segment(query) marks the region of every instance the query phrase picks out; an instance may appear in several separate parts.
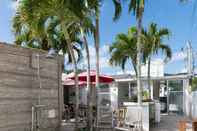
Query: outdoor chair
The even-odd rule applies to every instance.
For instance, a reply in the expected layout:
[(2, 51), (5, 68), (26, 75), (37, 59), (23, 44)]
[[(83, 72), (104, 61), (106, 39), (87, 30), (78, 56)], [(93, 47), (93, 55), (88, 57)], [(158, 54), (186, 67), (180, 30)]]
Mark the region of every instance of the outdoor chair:
[(115, 128), (113, 129), (120, 131), (129, 131), (129, 129), (124, 126), (124, 123), (127, 109), (125, 108), (127, 107), (123, 107), (117, 110), (117, 124)]
[(126, 126), (131, 130), (133, 130), (131, 131), (138, 129), (136, 130), (141, 131), (143, 130), (142, 117), (142, 108), (140, 107), (135, 107), (137, 108), (132, 107), (128, 107), (128, 109), (126, 115), (125, 122), (125, 126)]
[[(134, 107), (129, 108), (128, 106), (128, 109), (125, 111), (124, 109), (124, 114), (125, 112), (124, 117), (123, 124), (121, 127), (120, 125), (116, 127), (115, 126), (115, 130), (126, 131), (135, 131), (137, 129), (138, 131), (142, 131), (143, 130), (142, 119), (142, 108), (138, 107), (134, 108)], [(118, 111), (122, 114), (123, 110)], [(120, 119), (121, 121), (121, 118)]]
[(126, 112), (127, 111), (126, 107), (123, 107), (117, 110), (117, 126), (119, 127), (123, 126), (124, 120), (125, 120)]

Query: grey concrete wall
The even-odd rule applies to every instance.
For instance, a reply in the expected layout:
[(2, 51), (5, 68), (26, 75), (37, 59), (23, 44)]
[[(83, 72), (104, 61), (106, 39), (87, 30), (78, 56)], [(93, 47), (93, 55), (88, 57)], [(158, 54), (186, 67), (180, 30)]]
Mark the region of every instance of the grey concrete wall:
[[(41, 131), (47, 130), (48, 131), (57, 131), (59, 127), (61, 115), (62, 103), (61, 97), (62, 93), (61, 80), (61, 65), (62, 61), (61, 57), (57, 57), (53, 59), (46, 59), (46, 52), (41, 51), (33, 49), (27, 49), (20, 47), (8, 45), (0, 42), (0, 131), (30, 131), (32, 123), (32, 106), (38, 105), (38, 98), (39, 92), (41, 97), (41, 104), (46, 106), (43, 108), (41, 108), (40, 115), (40, 124)], [(37, 59), (36, 55), (40, 54), (40, 69), (42, 88), (40, 91), (39, 87), (39, 81), (37, 75)], [(54, 110), (55, 114), (53, 118), (49, 118), (49, 112)], [(36, 127), (34, 125), (34, 130)], [(36, 119), (34, 122), (36, 123)]]

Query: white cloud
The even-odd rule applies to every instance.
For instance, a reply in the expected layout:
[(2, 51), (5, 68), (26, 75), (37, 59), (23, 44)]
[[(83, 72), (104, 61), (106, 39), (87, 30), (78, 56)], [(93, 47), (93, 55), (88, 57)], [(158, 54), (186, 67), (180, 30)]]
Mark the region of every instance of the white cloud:
[[(110, 66), (108, 61), (109, 59), (109, 55), (108, 50), (109, 52), (109, 46), (107, 45), (103, 45), (105, 46), (101, 46), (100, 49), (100, 68), (101, 70), (105, 68), (105, 69), (107, 68), (111, 68), (111, 66)], [(95, 69), (96, 65), (96, 58), (95, 49), (93, 45), (89, 45), (90, 62), (91, 68), (91, 69)], [(79, 68), (83, 68), (82, 69), (87, 67), (87, 63), (86, 54), (85, 48), (82, 52), (83, 56), (83, 60), (81, 60), (81, 61), (78, 65)], [(68, 58), (66, 54), (65, 57), (65, 64), (67, 64)], [(66, 65), (66, 69), (67, 68), (69, 69), (73, 67), (69, 65)]]
[(11, 3), (11, 7), (14, 11), (15, 10), (18, 8), (20, 0), (12, 0)]
[(184, 67), (183, 70), (182, 68), (180, 72), (175, 72), (178, 73), (186, 73), (187, 71), (186, 67), (185, 69)]
[[(106, 68), (110, 67), (108, 60), (109, 59), (109, 55), (108, 51), (109, 47), (108, 45), (105, 45), (101, 47), (100, 50), (100, 68), (103, 69), (101, 68)], [(95, 68), (96, 61), (96, 57), (95, 50), (94, 46), (89, 46), (90, 58), (90, 60), (91, 68)], [(86, 57), (86, 53), (84, 49), (83, 53), (84, 59), (82, 62), (82, 64), (86, 64), (87, 62)]]
[(187, 54), (183, 52), (178, 52), (174, 53), (170, 62), (171, 63), (178, 61), (180, 61), (184, 60), (187, 56)]

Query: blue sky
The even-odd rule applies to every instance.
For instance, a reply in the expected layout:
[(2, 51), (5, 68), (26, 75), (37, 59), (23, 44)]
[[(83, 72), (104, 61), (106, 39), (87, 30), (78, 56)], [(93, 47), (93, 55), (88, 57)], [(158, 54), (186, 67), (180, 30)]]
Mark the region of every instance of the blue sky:
[[(173, 60), (165, 66), (165, 71), (168, 72), (174, 72), (174, 73), (182, 71), (184, 68), (183, 54), (181, 54), (181, 48), (185, 47), (186, 41), (190, 40), (195, 51), (197, 47), (197, 27), (196, 23), (197, 13), (193, 13), (195, 4), (194, 0), (190, 0), (188, 3), (182, 4), (177, 1), (179, 0), (147, 0), (143, 22), (144, 27), (146, 27), (152, 22), (157, 23), (159, 27), (167, 27), (171, 31), (171, 35), (169, 39), (164, 42), (169, 45), (172, 49), (174, 54), (173, 56)], [(124, 6), (123, 12), (121, 17), (119, 21), (115, 22), (112, 20), (114, 8), (112, 2), (109, 0), (105, 0), (105, 1), (101, 9), (101, 20), (100, 24), (101, 40), (101, 68), (102, 72), (109, 73), (114, 73), (120, 70), (120, 68), (113, 68), (109, 66), (107, 60), (109, 56), (108, 51), (108, 46), (112, 43), (114, 39), (116, 34), (121, 33), (126, 33), (129, 27), (136, 25), (135, 18), (132, 14), (128, 14), (128, 10), (126, 6)], [(14, 39), (13, 33), (11, 32), (12, 18), (15, 12), (15, 8), (16, 4), (11, 1), (13, 0), (0, 0), (0, 41), (4, 42), (13, 43)], [(90, 39), (91, 46), (90, 46), (92, 57), (94, 56), (93, 43)], [(130, 67), (128, 65), (128, 70)], [(94, 63), (94, 60), (91, 61)]]

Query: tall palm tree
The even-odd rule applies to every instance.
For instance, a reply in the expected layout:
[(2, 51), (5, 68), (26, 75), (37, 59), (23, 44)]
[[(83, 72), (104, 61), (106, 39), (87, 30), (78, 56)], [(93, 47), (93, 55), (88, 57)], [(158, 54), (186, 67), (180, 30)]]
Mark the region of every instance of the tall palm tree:
[[(136, 59), (137, 67), (137, 73), (138, 71), (137, 80), (138, 97), (138, 104), (141, 105), (142, 101), (142, 96), (141, 79), (141, 61), (142, 63), (141, 56), (142, 45), (141, 38), (142, 25), (142, 21), (144, 10), (145, 0), (129, 0), (129, 6), (128, 4), (129, 10), (129, 12), (134, 12), (135, 16), (136, 16), (137, 24), (137, 61)], [(120, 17), (122, 9), (121, 4), (121, 2), (126, 1), (128, 0), (113, 0), (115, 7), (115, 11), (114, 20), (116, 20)]]
[(31, 18), (37, 19), (41, 18), (45, 18), (56, 17), (59, 21), (59, 27), (63, 33), (63, 35), (67, 43), (68, 50), (70, 54), (73, 66), (75, 76), (76, 102), (76, 109), (75, 116), (76, 122), (75, 129), (78, 130), (78, 119), (79, 99), (79, 88), (78, 84), (77, 67), (77, 63), (72, 46), (73, 45), (70, 34), (73, 33), (71, 29), (70, 31), (70, 27), (78, 22), (80, 22), (80, 17), (83, 16), (84, 3), (83, 0), (41, 0), (43, 1), (37, 0), (23, 0), (19, 3), (21, 3), (22, 9), (23, 12), (27, 12), (27, 13), (26, 17), (23, 18), (27, 20), (28, 21), (33, 19)]
[(117, 35), (116, 38), (115, 43), (114, 41), (110, 47), (110, 52), (111, 56), (109, 61), (111, 65), (120, 66), (124, 71), (127, 60), (128, 61), (131, 61), (132, 64), (136, 75), (137, 75), (136, 63), (137, 51), (136, 52), (137, 44), (137, 39), (136, 35), (137, 33), (137, 29), (135, 27), (129, 28), (129, 30), (127, 34), (123, 34), (123, 33)]
[(158, 54), (159, 50), (162, 50), (163, 54), (164, 52), (166, 57), (165, 60), (166, 61), (172, 57), (172, 52), (169, 46), (164, 44), (163, 41), (164, 38), (169, 36), (170, 34), (169, 30), (166, 28), (164, 28), (158, 29), (157, 24), (153, 23), (151, 23), (148, 29), (149, 30), (143, 30), (142, 33), (142, 38), (144, 45), (143, 52), (143, 56), (144, 62), (148, 61), (148, 80), (149, 98), (150, 98), (151, 89), (150, 88), (150, 67), (151, 59), (152, 55), (157, 54)]
[(93, 24), (91, 19), (90, 19), (89, 15), (85, 14), (88, 16), (83, 18), (82, 17), (81, 22), (79, 26), (81, 35), (83, 39), (84, 43), (85, 51), (86, 51), (87, 67), (87, 99), (88, 111), (88, 115), (87, 128), (91, 131), (93, 130), (93, 123), (92, 125), (93, 117), (93, 107), (91, 99), (92, 94), (91, 89), (92, 91), (91, 87), (90, 76), (90, 61), (89, 46), (86, 36), (89, 35), (90, 35), (95, 32), (95, 28)]
[(98, 99), (99, 85), (99, 74), (100, 70), (99, 65), (99, 55), (100, 39), (100, 23), (99, 25), (100, 19), (100, 8), (102, 1), (103, 0), (87, 0), (88, 7), (91, 11), (94, 19), (95, 20), (95, 24), (94, 39), (95, 46), (96, 60), (96, 82), (97, 98), (97, 121), (96, 119), (97, 123), (96, 121), (97, 124), (96, 124), (98, 127), (98, 123), (99, 119), (98, 121), (100, 115), (99, 112), (99, 103)]
[(100, 23), (99, 25), (100, 19), (100, 7), (102, 0), (87, 0), (88, 6), (89, 9), (92, 10), (92, 15), (94, 16), (95, 24), (94, 39), (95, 43), (96, 59), (96, 87), (99, 87), (99, 53), (100, 37)]

